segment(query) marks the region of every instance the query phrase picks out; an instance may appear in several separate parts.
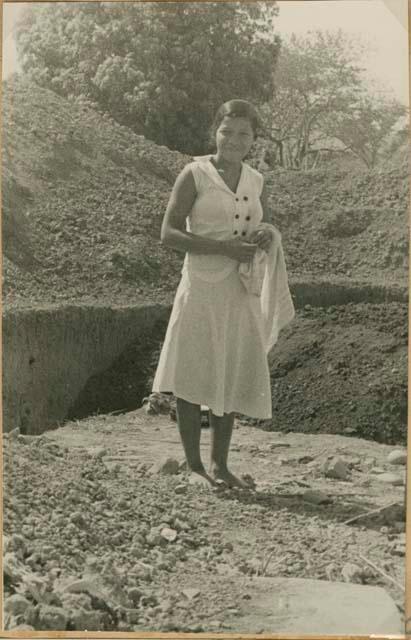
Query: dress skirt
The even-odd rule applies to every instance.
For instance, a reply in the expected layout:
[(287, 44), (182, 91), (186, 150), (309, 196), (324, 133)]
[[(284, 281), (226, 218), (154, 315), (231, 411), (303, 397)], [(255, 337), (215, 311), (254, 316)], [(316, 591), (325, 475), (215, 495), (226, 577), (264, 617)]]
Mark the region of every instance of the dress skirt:
[(247, 292), (238, 275), (239, 270), (235, 269), (220, 281), (207, 282), (185, 269), (177, 290), (153, 385), (153, 392), (171, 392), (177, 397), (195, 404), (206, 405), (217, 417), (233, 411), (253, 418), (267, 419), (272, 417), (270, 375), (264, 342), (260, 298)]

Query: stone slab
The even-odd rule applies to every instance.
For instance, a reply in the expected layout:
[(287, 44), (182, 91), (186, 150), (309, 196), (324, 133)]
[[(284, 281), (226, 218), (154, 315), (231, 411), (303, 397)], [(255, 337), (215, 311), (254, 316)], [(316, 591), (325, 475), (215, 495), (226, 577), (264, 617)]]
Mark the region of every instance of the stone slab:
[(330, 635), (378, 635), (404, 634), (404, 626), (395, 603), (384, 589), (378, 587), (310, 579), (284, 578), (260, 578), (251, 579), (247, 586), (250, 599), (242, 603), (242, 615), (234, 617), (225, 616), (225, 620), (236, 633), (274, 633)]

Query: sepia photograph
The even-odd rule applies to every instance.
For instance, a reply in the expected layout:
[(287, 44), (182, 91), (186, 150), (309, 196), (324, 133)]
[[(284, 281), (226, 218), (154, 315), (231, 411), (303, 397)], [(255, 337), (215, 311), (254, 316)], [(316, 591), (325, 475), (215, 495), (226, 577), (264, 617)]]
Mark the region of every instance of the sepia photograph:
[(411, 633), (411, 613), (406, 604), (406, 573), (410, 153), (408, 0), (121, 1), (2, 2), (2, 470), (2, 631), (9, 637), (121, 637), (184, 637), (389, 636)]

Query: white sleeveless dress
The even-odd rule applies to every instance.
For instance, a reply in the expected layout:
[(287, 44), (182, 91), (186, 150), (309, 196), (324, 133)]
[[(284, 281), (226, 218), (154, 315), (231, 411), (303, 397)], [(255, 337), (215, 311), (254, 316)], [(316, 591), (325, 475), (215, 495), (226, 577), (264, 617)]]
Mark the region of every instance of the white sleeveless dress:
[[(270, 379), (260, 298), (249, 293), (239, 277), (239, 262), (224, 256), (187, 253), (153, 384), (153, 392), (169, 392), (189, 402), (208, 406), (216, 416), (221, 416), (225, 413), (236, 412), (260, 419), (272, 418)], [(261, 221), (263, 214), (260, 199), (263, 182), (261, 174), (243, 162), (240, 179), (235, 193), (226, 185), (210, 160), (211, 155), (195, 159), (190, 165), (198, 196), (187, 219), (187, 229), (195, 234), (219, 240), (225, 240), (237, 237), (247, 238)]]

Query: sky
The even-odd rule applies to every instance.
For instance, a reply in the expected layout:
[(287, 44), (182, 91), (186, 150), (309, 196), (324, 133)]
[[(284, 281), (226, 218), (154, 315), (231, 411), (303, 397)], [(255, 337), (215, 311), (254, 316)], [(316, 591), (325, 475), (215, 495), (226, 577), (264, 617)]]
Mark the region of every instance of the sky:
[[(409, 105), (408, 74), (408, 0), (278, 0), (280, 12), (276, 24), (278, 33), (287, 38), (291, 33), (302, 34), (314, 29), (333, 30), (340, 28), (351, 35), (361, 37), (369, 46), (366, 56), (360, 61), (366, 69), (370, 81), (374, 80), (390, 91), (403, 103)], [(18, 68), (13, 33), (13, 25), (27, 3), (12, 3), (3, 2), (3, 79)]]

